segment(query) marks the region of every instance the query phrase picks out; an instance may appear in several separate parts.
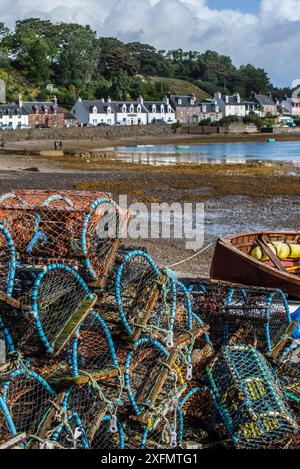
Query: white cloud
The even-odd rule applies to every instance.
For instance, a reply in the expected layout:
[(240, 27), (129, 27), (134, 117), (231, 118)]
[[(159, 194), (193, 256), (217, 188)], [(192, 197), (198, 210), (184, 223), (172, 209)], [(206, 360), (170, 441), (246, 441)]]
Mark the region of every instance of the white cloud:
[(89, 24), (97, 30), (100, 35), (116, 36), (125, 41), (137, 41), (147, 42), (159, 48), (181, 48), (200, 50), (213, 49), (230, 56), (236, 64), (253, 63), (266, 69), (275, 83), (288, 85), (291, 81), (299, 76), (298, 53), (298, 45), (300, 41), (300, 0), (262, 0), (259, 15), (245, 14), (238, 11), (228, 10), (214, 10), (209, 8), (206, 0), (90, 0), (86, 2), (79, 0), (46, 0), (42, 1), (24, 0), (14, 0), (13, 7), (10, 0), (0, 0), (0, 19), (12, 26), (16, 19), (36, 16), (51, 19), (55, 21), (71, 21)]

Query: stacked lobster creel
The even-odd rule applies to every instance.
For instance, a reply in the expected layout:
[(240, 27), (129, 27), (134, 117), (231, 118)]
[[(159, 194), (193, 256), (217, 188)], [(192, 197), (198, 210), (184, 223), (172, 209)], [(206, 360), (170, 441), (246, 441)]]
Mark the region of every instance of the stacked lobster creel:
[[(15, 434), (26, 433), (23, 446), (34, 447), (43, 442), (50, 447), (91, 447), (92, 438), (103, 420), (107, 420), (107, 408), (112, 415), (112, 409), (120, 394), (120, 373), (109, 330), (100, 316), (93, 308), (97, 298), (86, 283), (92, 279), (103, 286), (118, 247), (120, 231), (114, 236), (105, 236), (113, 216), (119, 228), (121, 221), (126, 223), (127, 215), (122, 214), (111, 199), (103, 194), (71, 192), (50, 193), (42, 191), (18, 191), (1, 197), (0, 255), (1, 271), (0, 284), (1, 320), (0, 324), (1, 336), (5, 340), (10, 359), (2, 368), (1, 378), (4, 384), (1, 393), (1, 428), (0, 443)], [(41, 413), (37, 408), (40, 401), (45, 403), (45, 408), (41, 405)], [(106, 386), (99, 385), (102, 377)], [(87, 408), (93, 408), (93, 413), (87, 412)], [(81, 368), (85, 371), (78, 375)], [(49, 394), (44, 398), (46, 390)]]
[(286, 343), (284, 348), (277, 357), (272, 357), (270, 361), (275, 375), (282, 390), (285, 396), (288, 400), (291, 406), (299, 417), (300, 401), (300, 370), (299, 366), (300, 358), (300, 345), (298, 340), (296, 341), (291, 338)]
[(292, 334), (296, 324), (292, 322), (286, 297), (280, 289), (269, 289), (225, 284), (203, 283), (201, 284), (194, 284), (188, 287), (194, 303), (194, 308), (210, 326), (210, 333), (216, 348), (229, 344), (251, 344), (264, 353), (271, 354), (278, 354), (285, 342)]
[[(215, 421), (214, 429), (223, 443), (227, 446), (225, 428), (237, 447), (269, 447), (296, 446), (298, 441), (293, 432), (298, 432), (300, 394), (299, 377), (299, 342), (293, 339), (293, 334), (296, 324), (292, 322), (286, 297), (280, 290), (258, 288), (205, 281), (187, 284), (195, 312), (201, 315), (210, 326), (210, 333), (215, 349), (221, 352), (214, 358), (213, 367), (217, 371), (215, 376), (204, 384), (198, 381), (199, 392), (204, 393), (207, 388), (214, 398), (214, 406), (206, 407), (206, 423)], [(270, 421), (269, 416), (277, 412), (276, 403), (269, 400), (272, 395), (277, 396), (282, 405), (282, 418), (292, 422), (290, 426), (278, 420)], [(236, 435), (235, 420), (243, 422), (248, 415), (250, 419), (241, 430), (241, 434)], [(266, 409), (266, 419), (257, 417), (256, 409)], [(224, 364), (229, 367), (232, 377), (225, 382), (226, 368)], [(231, 387), (241, 401), (235, 401), (230, 393)], [(274, 425), (278, 429), (269, 435), (267, 430), (272, 430)], [(211, 428), (208, 434), (217, 442)], [(211, 377), (211, 365), (206, 374)], [(209, 447), (210, 443), (204, 440), (204, 446)], [(271, 364), (271, 369), (266, 365), (266, 360)], [(217, 386), (222, 386), (221, 393)], [(206, 404), (211, 400), (206, 397)], [(252, 387), (248, 389), (248, 382)], [(268, 393), (264, 392), (266, 386)], [(198, 410), (203, 406), (198, 405)], [(242, 413), (245, 407), (246, 413)]]
[[(208, 330), (193, 309), (189, 293), (184, 285), (177, 280), (173, 272), (159, 269), (149, 255), (143, 251), (131, 251), (115, 259), (121, 233), (128, 220), (127, 214), (122, 213), (110, 198), (100, 193), (17, 191), (0, 197), (0, 212), (2, 224), (0, 231), (2, 276), (1, 281), (1, 333), (6, 342), (10, 360), (1, 369), (2, 386), (0, 417), (1, 427), (0, 444), (13, 435), (24, 448), (122, 448), (126, 446), (141, 447), (176, 447), (182, 443), (184, 427), (180, 398), (195, 373), (195, 363), (199, 371), (212, 352)], [(109, 232), (112, 220), (118, 229), (114, 236)], [(136, 438), (129, 438), (132, 427), (137, 429)], [(195, 345), (197, 353), (195, 361), (193, 355)]]
[(238, 345), (236, 346), (225, 346), (207, 369), (207, 377), (218, 415), (225, 426), (235, 446), (250, 449), (275, 447), (278, 445), (283, 446), (299, 430), (295, 416), (288, 405), (271, 369), (264, 358), (254, 347)]
[[(141, 439), (144, 432), (155, 432), (158, 447), (175, 447), (181, 444), (182, 424), (179, 431), (175, 424), (181, 420), (172, 418), (172, 408), (176, 415), (181, 412), (179, 402), (181, 394), (193, 376), (192, 354), (196, 341), (203, 357), (198, 356), (197, 366), (204, 366), (205, 360), (213, 351), (207, 330), (202, 321), (193, 311), (188, 291), (176, 278), (174, 272), (159, 269), (147, 253), (140, 250), (126, 252), (120, 260), (111, 278), (111, 286), (99, 297), (98, 308), (108, 325), (113, 337), (120, 366), (124, 369), (124, 384), (126, 393), (124, 397), (124, 411), (131, 416), (130, 423), (125, 418), (125, 426), (131, 434), (132, 426), (139, 429), (140, 438), (129, 439), (129, 443), (134, 440), (134, 445), (140, 444), (145, 447), (153, 444), (153, 437)], [(124, 340), (128, 345), (128, 351), (124, 354)], [(169, 418), (174, 420), (174, 424), (168, 422)], [(168, 428), (169, 438), (165, 437)], [(158, 439), (159, 431), (163, 437)]]
[(59, 192), (36, 190), (20, 190), (0, 196), (0, 214), (4, 227), (9, 229), (17, 251), (23, 263), (27, 263), (36, 265), (52, 263), (59, 259), (59, 261), (69, 265), (75, 265), (83, 277), (88, 280), (104, 280), (114, 261), (114, 256), (119, 245), (122, 232), (125, 228), (128, 217), (127, 213), (122, 212), (112, 199), (106, 194), (98, 192), (64, 191)]

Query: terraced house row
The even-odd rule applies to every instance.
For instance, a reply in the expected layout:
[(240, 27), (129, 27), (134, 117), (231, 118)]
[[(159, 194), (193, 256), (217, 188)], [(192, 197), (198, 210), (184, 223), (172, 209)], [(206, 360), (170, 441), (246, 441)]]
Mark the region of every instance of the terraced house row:
[(0, 104), (0, 129), (33, 128), (56, 128), (75, 126), (128, 125), (167, 124), (178, 122), (182, 124), (216, 123), (225, 117), (237, 117), (241, 120), (252, 112), (263, 118), (268, 115), (277, 116), (280, 112), (284, 114), (299, 115), (300, 98), (288, 98), (281, 103), (275, 101), (269, 96), (255, 94), (247, 100), (243, 100), (238, 92), (231, 95), (224, 95), (219, 92), (212, 98), (200, 101), (193, 95), (180, 96), (176, 95), (169, 95), (158, 101), (145, 101), (142, 96), (135, 100), (113, 101), (109, 98), (105, 99), (86, 100), (79, 98), (70, 111), (59, 106), (55, 96), (51, 102), (23, 102), (21, 95), (16, 103)]

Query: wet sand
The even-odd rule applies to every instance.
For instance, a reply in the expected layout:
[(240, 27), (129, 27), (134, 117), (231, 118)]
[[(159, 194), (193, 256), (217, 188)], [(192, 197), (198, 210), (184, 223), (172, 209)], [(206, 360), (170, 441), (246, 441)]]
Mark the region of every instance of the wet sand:
[[(98, 190), (109, 192), (117, 199), (120, 194), (127, 194), (129, 203), (138, 201), (148, 204), (152, 202), (203, 202), (205, 209), (205, 246), (215, 241), (218, 236), (255, 229), (299, 229), (299, 206), (300, 186), (299, 181), (300, 169), (274, 166), (269, 163), (237, 164), (225, 165), (205, 164), (194, 167), (187, 165), (177, 165), (164, 167), (144, 166), (127, 163), (122, 163), (116, 160), (80, 158), (72, 156), (59, 157), (55, 156), (49, 157), (34, 155), (0, 154), (0, 191), (4, 192), (18, 188), (69, 189)], [(171, 240), (129, 240), (124, 242), (132, 245), (145, 247), (160, 265), (168, 266), (186, 259), (195, 253), (190, 250), (186, 250), (184, 240)], [(213, 246), (202, 254), (174, 267), (177, 273), (184, 276), (208, 276), (213, 249)], [(39, 143), (35, 141), (36, 149), (44, 149)]]

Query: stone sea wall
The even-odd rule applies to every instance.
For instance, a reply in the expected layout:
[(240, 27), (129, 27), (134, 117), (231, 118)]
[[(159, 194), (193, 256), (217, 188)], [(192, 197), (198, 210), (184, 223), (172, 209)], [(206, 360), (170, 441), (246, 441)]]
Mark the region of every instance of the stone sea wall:
[(8, 141), (37, 140), (70, 140), (112, 138), (110, 139), (139, 137), (154, 136), (164, 136), (172, 134), (172, 130), (170, 125), (152, 125), (118, 126), (92, 127), (80, 127), (56, 129), (5, 130), (0, 132), (0, 139), (2, 138)]

